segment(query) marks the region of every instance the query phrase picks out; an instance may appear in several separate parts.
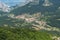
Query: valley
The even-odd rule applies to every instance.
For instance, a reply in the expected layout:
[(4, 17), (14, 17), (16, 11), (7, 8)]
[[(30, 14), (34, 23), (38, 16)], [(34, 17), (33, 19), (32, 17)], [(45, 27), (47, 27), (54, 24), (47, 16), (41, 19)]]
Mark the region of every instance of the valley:
[(39, 1), (35, 0), (30, 0), (32, 1), (28, 0), (30, 1), (26, 1), (26, 4), (25, 2), (21, 4), (17, 4), (15, 5), (14, 3), (12, 7), (12, 4), (9, 6), (6, 4), (2, 2), (0, 2), (0, 40), (60, 40), (60, 0), (37, 0)]

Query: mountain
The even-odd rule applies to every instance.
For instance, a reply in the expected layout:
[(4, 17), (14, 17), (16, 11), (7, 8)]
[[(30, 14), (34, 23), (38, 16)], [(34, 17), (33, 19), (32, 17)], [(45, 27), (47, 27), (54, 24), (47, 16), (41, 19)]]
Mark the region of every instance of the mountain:
[(11, 6), (11, 8), (14, 8), (12, 10), (17, 8), (20, 7), (24, 6), (30, 2), (28, 2), (24, 3), (26, 2), (21, 2), (15, 5), (16, 6)]
[[(16, 8), (9, 13), (13, 13), (17, 15), (19, 14), (26, 13), (30, 13), (30, 14), (38, 12), (48, 12), (46, 11), (51, 12), (55, 12), (58, 8), (60, 5), (60, 0), (49, 0), (49, 2), (47, 2), (48, 4), (49, 5), (51, 6), (46, 6), (47, 5), (43, 6), (44, 3), (45, 5), (45, 1), (39, 0), (39, 4), (37, 5), (35, 5), (34, 2), (29, 2), (29, 3), (21, 7), (19, 7), (15, 6), (18, 8)], [(34, 4), (32, 5), (31, 6), (32, 3)], [(49, 4), (54, 4), (52, 5)]]
[[(13, 40), (11, 39), (16, 40), (53, 40), (51, 39), (55, 40), (56, 38), (56, 40), (60, 38), (60, 0), (34, 0), (27, 3), (26, 1), (26, 3), (22, 3), (21, 5), (21, 3), (14, 6), (9, 7), (7, 4), (0, 2), (0, 25), (1, 31), (0, 29), (1, 34), (0, 38), (2, 39), (0, 40), (4, 39), (3, 40), (7, 39), (5, 40)], [(12, 36), (13, 34), (13, 38)], [(21, 14), (23, 15), (20, 15)]]
[[(53, 27), (59, 27), (60, 29), (60, 20), (57, 19), (60, 19), (60, 8), (59, 10), (60, 4), (60, 0), (50, 0), (47, 2), (48, 6), (42, 4), (45, 4), (46, 1), (39, 0), (39, 4), (37, 5), (34, 4), (38, 2), (32, 1), (28, 3), (23, 6), (20, 6), (20, 4), (16, 5), (15, 8), (13, 6), (14, 9), (9, 12), (9, 14), (18, 15), (26, 13), (26, 14), (30, 13), (28, 14), (33, 14), (41, 12), (41, 14), (42, 14), (47, 17), (45, 18), (48, 19), (49, 22), (47, 24), (52, 26)], [(54, 5), (49, 5), (49, 4), (53, 4)], [(3, 12), (0, 12), (1, 15)], [(23, 4), (24, 4), (24, 3), (23, 2)], [(33, 4), (33, 5), (32, 6), (32, 4)], [(4, 14), (5, 16), (5, 13)]]
[[(49, 22), (47, 24), (53, 27), (57, 27), (60, 28), (60, 20), (58, 20), (56, 19), (60, 19), (60, 9), (58, 9), (60, 6), (60, 0), (50, 0), (47, 2), (48, 6), (46, 5), (42, 5), (45, 4), (45, 1), (39, 0), (39, 4), (37, 5), (35, 5), (33, 1), (33, 3), (31, 2), (30, 2), (27, 4), (21, 7), (19, 7), (15, 6), (18, 8), (14, 8), (16, 9), (10, 11), (10, 13), (13, 13), (14, 15), (18, 15), (26, 13), (26, 14), (30, 13), (28, 14), (33, 14), (41, 12), (41, 14), (43, 14)], [(30, 5), (33, 4), (34, 4), (34, 5)], [(53, 5), (48, 5), (51, 4)]]
[(10, 8), (7, 4), (0, 2), (0, 11), (7, 12), (11, 11), (10, 10)]

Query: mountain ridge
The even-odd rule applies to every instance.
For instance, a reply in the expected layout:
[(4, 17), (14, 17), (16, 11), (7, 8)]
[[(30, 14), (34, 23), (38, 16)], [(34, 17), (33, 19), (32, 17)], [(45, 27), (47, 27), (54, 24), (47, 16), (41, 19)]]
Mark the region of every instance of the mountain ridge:
[[(47, 7), (47, 6), (44, 6), (42, 5), (45, 2), (41, 0), (39, 0), (39, 5), (30, 5), (31, 2), (25, 5), (25, 6), (19, 7), (11, 11), (12, 13), (16, 14), (17, 11), (17, 14), (21, 14), (21, 13), (35, 13), (35, 12), (45, 12), (45, 11), (48, 11), (48, 12), (55, 12), (59, 6), (60, 6), (59, 3), (60, 3), (60, 0), (56, 0), (54, 1), (54, 0), (49, 1), (54, 4), (52, 6), (49, 6)], [(56, 2), (57, 1), (57, 2)], [(56, 3), (55, 2), (56, 2)]]

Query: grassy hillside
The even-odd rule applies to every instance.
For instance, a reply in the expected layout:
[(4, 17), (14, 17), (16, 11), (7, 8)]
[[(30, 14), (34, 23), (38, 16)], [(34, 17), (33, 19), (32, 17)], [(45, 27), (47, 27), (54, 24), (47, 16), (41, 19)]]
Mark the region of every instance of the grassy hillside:
[(49, 34), (45, 32), (42, 31), (42, 32), (34, 30), (27, 29), (23, 28), (14, 28), (4, 27), (0, 27), (0, 40), (53, 40), (51, 38), (51, 34)]

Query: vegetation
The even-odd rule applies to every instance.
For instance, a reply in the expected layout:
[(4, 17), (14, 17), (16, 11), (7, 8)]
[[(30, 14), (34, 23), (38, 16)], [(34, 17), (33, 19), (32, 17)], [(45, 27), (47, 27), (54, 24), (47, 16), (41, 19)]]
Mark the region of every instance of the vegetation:
[(25, 28), (14, 28), (4, 27), (0, 27), (0, 40), (53, 40), (51, 38), (51, 34), (49, 34), (45, 32), (41, 31), (43, 32), (40, 31), (32, 30)]
[[(59, 30), (60, 30), (60, 9), (58, 9), (60, 7), (60, 1), (58, 0), (57, 2), (56, 0), (51, 0), (51, 2), (53, 2), (53, 5), (48, 7), (45, 7), (41, 5), (43, 4), (43, 1), (40, 0), (39, 5), (30, 5), (30, 3), (27, 4), (21, 7), (18, 7), (16, 6), (17, 8), (15, 8), (8, 13), (7, 12), (0, 11), (0, 40), (52, 40), (52, 36), (57, 36), (60, 37), (60, 31)], [(27, 19), (29, 19), (30, 20), (29, 17), (34, 19), (34, 20), (33, 22), (30, 22), (28, 21), (28, 22), (25, 20), (26, 18), (25, 19), (20, 19), (18, 18), (17, 20), (16, 18), (13, 18), (13, 16), (15, 17), (15, 16), (17, 17), (18, 16), (22, 14), (30, 14), (25, 17), (28, 17)], [(42, 23), (43, 24), (43, 26), (41, 26), (42, 27), (44, 26), (44, 29), (41, 29), (39, 28), (41, 24), (40, 23)], [(32, 27), (39, 28), (38, 32), (37, 30), (35, 30)], [(47, 26), (46, 25), (44, 25), (44, 22), (45, 22), (45, 24), (47, 24)], [(44, 22), (41, 22), (41, 21), (44, 21)], [(51, 30), (50, 32), (49, 30)], [(55, 31), (58, 30), (58, 31)], [(34, 15), (34, 14), (36, 14)], [(36, 24), (34, 25), (34, 24)], [(47, 30), (47, 29), (49, 29)], [(53, 34), (51, 35), (51, 34)], [(23, 16), (24, 16), (24, 15)], [(37, 20), (37, 21), (36, 20)], [(33, 24), (33, 25), (32, 25)], [(37, 25), (37, 26), (36, 26)], [(59, 29), (58, 28), (59, 28)], [(45, 30), (46, 29), (46, 30)], [(55, 39), (54, 40), (55, 40)]]

